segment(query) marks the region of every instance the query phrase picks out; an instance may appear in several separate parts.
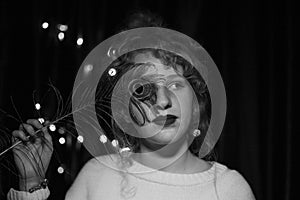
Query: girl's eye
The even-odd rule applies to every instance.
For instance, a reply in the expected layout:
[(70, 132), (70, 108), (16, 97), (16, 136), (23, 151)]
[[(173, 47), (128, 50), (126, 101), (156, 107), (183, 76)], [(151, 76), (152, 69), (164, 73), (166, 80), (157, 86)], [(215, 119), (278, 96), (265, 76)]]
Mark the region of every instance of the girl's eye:
[(171, 86), (168, 86), (172, 89), (178, 89), (183, 87), (183, 85), (181, 83), (175, 82), (169, 85)]

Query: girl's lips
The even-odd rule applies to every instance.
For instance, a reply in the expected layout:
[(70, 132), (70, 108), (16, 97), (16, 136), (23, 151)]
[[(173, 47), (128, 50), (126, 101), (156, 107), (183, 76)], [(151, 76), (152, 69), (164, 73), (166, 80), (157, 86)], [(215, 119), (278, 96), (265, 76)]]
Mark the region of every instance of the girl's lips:
[(165, 116), (160, 116), (156, 118), (151, 122), (153, 122), (158, 125), (163, 126), (163, 125), (165, 126), (169, 126), (175, 122), (178, 117), (174, 115), (167, 115)]

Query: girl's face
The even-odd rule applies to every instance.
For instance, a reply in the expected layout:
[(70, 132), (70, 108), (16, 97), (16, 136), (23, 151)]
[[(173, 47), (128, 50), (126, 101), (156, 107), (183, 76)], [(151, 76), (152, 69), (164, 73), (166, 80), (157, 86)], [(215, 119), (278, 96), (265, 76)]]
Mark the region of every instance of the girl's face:
[[(150, 121), (141, 126), (135, 125), (135, 127), (140, 137), (146, 139), (147, 143), (162, 145), (177, 141), (185, 135), (190, 124), (193, 114), (193, 99), (194, 95), (193, 90), (186, 79), (182, 76), (183, 72), (181, 67), (178, 67), (179, 71), (177, 73), (172, 67), (163, 65), (160, 61), (149, 54), (140, 54), (135, 57), (135, 63), (148, 63), (146, 71), (141, 78), (148, 80), (157, 86), (156, 97), (156, 102), (151, 108), (141, 101), (141, 105), (146, 112), (146, 116)], [(168, 125), (163, 125), (165, 121)], [(133, 112), (138, 112), (137, 110), (133, 110)], [(170, 118), (166, 118), (167, 116), (171, 116)]]

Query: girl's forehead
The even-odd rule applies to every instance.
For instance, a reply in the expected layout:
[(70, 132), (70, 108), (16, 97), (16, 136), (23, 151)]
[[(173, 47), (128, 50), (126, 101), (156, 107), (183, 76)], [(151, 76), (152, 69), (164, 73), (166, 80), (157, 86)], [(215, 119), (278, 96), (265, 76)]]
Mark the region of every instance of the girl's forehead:
[(171, 75), (177, 75), (178, 73), (171, 67), (166, 67), (165, 65), (158, 63), (149, 63), (146, 65), (147, 67), (143, 76), (148, 77), (167, 77)]
[[(145, 63), (146, 68), (142, 76), (145, 77), (153, 77), (151, 78), (160, 77), (167, 77), (176, 75), (180, 76), (179, 74), (173, 67), (164, 65), (160, 60), (154, 57), (149, 53), (142, 53), (144, 54), (139, 54), (135, 57), (134, 61), (137, 63)], [(182, 74), (181, 67), (178, 68), (180, 74)]]

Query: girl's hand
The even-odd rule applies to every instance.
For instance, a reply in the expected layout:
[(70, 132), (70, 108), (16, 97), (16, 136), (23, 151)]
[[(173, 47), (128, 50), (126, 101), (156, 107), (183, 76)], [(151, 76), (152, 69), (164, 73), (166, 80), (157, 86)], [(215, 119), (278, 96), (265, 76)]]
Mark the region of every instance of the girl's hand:
[[(23, 142), (13, 148), (14, 159), (20, 175), (19, 178), (19, 182), (20, 190), (27, 190), (39, 184), (45, 177), (46, 172), (53, 152), (53, 145), (51, 136), (48, 132), (47, 127), (43, 127), (43, 126), (38, 120), (34, 119), (28, 119), (26, 123), (20, 125), (19, 130), (12, 131), (13, 139), (13, 143), (14, 143), (20, 140)], [(47, 125), (50, 123), (46, 120), (45, 125)]]

